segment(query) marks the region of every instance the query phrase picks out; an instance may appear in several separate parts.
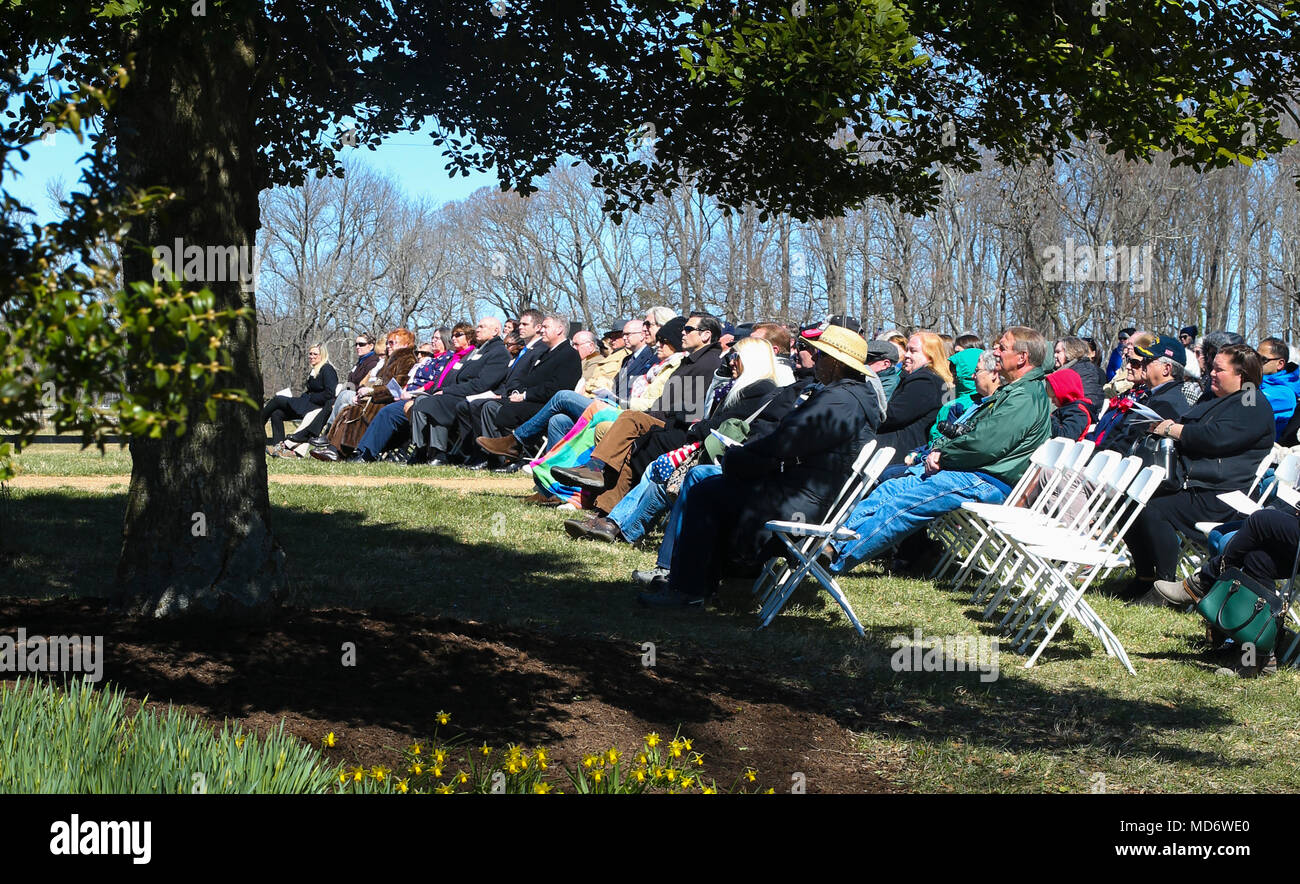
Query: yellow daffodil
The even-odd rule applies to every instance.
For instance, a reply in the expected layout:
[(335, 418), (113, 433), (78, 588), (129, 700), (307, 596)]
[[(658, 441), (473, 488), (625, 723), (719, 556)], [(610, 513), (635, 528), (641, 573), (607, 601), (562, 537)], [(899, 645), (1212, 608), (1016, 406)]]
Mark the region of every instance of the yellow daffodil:
[(664, 771), (664, 775), (669, 782), (674, 782), (676, 778), (677, 771), (672, 768), (668, 768)]
[(512, 775), (519, 773), (520, 769), (517, 764), (513, 761), (509, 761), (506, 766), (506, 772)]
[(447, 753), (442, 749), (440, 748), (435, 750), (432, 757), (434, 762), (439, 765), (443, 764), (447, 758)]
[(396, 788), (399, 793), (406, 794), (409, 788), (407, 779), (403, 778), (396, 782)]
[(600, 783), (603, 778), (603, 772), (600, 770), (596, 770), (593, 774), (593, 781), (596, 783)]
[(538, 748), (534, 755), (536, 761), (541, 765), (545, 765), (548, 760), (548, 754), (544, 748)]
[(381, 766), (374, 766), (371, 771), (371, 776), (375, 779), (381, 781), (385, 779), (389, 771)]
[(449, 784), (443, 784), (435, 788), (435, 792), (439, 794), (454, 794), (454, 787)]
[(694, 783), (694, 779), (691, 775), (686, 775), (681, 778), (681, 784), (682, 788), (688, 788)]
[(451, 718), (450, 714), (440, 710), (440, 711), (435, 714), (435, 718), (440, 725), (447, 725)]
[(336, 735), (331, 730), (323, 739), (323, 745), (328, 748), (332, 748), (336, 746)]
[(638, 764), (645, 765), (648, 763), (648, 759), (647, 755), (643, 752), (636, 756), (636, 760)]
[(692, 741), (686, 738), (682, 738), (681, 742), (685, 750), (690, 751), (692, 748)]
[(633, 773), (638, 783), (644, 783), (646, 778), (646, 771), (638, 769)]
[(763, 793), (766, 794), (775, 794), (775, 789), (773, 788), (769, 788)]
[(552, 791), (552, 787), (549, 783), (539, 782), (533, 785), (533, 792), (536, 794), (547, 794)]
[(617, 764), (621, 758), (621, 754), (616, 747), (608, 750), (605, 756), (610, 764)]
[(469, 780), (469, 775), (462, 771), (456, 776), (455, 781), (465, 785)]
[(242, 749), (244, 744), (246, 740), (246, 735), (240, 734), (233, 739), (235, 743), (238, 748)]
[(479, 750), (484, 757), (491, 755), (493, 750), (491, 748), (488, 744), (484, 743)]
[(424, 770), (424, 766), (417, 762), (412, 765), (408, 770), (413, 775), (418, 776), (422, 774)]
[(674, 743), (670, 744), (669, 751), (670, 755), (674, 758), (678, 758), (682, 757), (683, 751), (683, 747), (674, 741)]
[(701, 788), (703, 794), (717, 794), (717, 789), (709, 786), (705, 786)]
[(442, 775), (442, 769), (438, 766), (434, 766), (431, 770), (431, 775), (435, 778), (440, 778)]
[(703, 756), (699, 753), (693, 753), (692, 760), (697, 766), (703, 766), (704, 761)]
[(756, 771), (751, 768), (746, 768), (742, 774), (745, 779), (750, 782), (754, 782), (756, 779)]
[(340, 783), (345, 783), (348, 777), (348, 771), (340, 769), (339, 774)]
[(354, 782), (363, 782), (365, 775), (365, 769), (359, 766), (352, 770), (351, 774)]
[(421, 745), (417, 741), (410, 746), (409, 751), (414, 755), (419, 755), (422, 753), (422, 749)]
[(589, 769), (593, 768), (600, 759), (599, 756), (589, 754), (583, 758), (582, 764)]
[(646, 745), (651, 748), (655, 747), (660, 743), (660, 738), (658, 734), (652, 731), (645, 739)]

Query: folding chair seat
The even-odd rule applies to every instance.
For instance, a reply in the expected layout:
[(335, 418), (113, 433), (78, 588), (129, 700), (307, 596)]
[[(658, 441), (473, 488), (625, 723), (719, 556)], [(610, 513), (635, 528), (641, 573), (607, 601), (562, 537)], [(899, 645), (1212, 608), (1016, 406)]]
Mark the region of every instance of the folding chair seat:
[(845, 541), (857, 539), (858, 535), (844, 526), (855, 507), (875, 484), (894, 456), (895, 450), (888, 446), (878, 449), (874, 439), (865, 445), (855, 460), (850, 474), (832, 506), (825, 521), (817, 524), (788, 520), (768, 521), (765, 527), (786, 546), (789, 554), (768, 559), (752, 590), (761, 603), (759, 629), (769, 625), (805, 577), (811, 575), (839, 604), (860, 636), (866, 635), (860, 622), (834, 576), (823, 567), (816, 557), (829, 539)]

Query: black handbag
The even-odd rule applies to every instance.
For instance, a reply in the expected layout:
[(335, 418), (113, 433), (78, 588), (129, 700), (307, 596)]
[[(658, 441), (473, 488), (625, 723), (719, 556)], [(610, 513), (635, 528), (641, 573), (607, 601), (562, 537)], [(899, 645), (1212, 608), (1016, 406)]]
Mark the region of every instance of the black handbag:
[(1188, 474), (1174, 440), (1168, 437), (1161, 437), (1145, 434), (1130, 446), (1129, 455), (1139, 457), (1144, 468), (1148, 466), (1158, 466), (1164, 470), (1165, 476), (1159, 488), (1166, 491), (1175, 491), (1183, 488)]

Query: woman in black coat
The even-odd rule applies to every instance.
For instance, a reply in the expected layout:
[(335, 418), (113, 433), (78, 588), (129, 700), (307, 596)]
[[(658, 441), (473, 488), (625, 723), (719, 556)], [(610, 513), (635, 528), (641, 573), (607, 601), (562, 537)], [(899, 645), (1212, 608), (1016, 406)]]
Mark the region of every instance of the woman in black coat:
[(1195, 405), (1178, 420), (1165, 419), (1151, 428), (1154, 435), (1174, 439), (1186, 476), (1181, 488), (1153, 496), (1125, 536), (1137, 577), (1129, 592), (1136, 597), (1146, 595), (1156, 579), (1172, 581), (1177, 569), (1180, 546), (1177, 533), (1194, 534), (1197, 521), (1224, 522), (1235, 515), (1235, 509), (1218, 498), (1219, 493), (1248, 488), (1260, 463), (1272, 448), (1275, 430), (1271, 405), (1258, 390), (1262, 375), (1261, 359), (1251, 347), (1233, 344), (1216, 353), (1210, 373), (1212, 399)]
[(263, 425), (269, 420), (272, 427), (272, 446), (278, 446), (285, 440), (284, 423), (286, 419), (298, 420), (317, 408), (328, 409), (334, 400), (338, 381), (337, 372), (330, 362), (327, 347), (321, 343), (310, 347), (308, 354), (311, 370), (305, 384), (304, 394), (295, 397), (275, 396), (262, 408), (261, 417)]
[(1090, 357), (1090, 349), (1086, 340), (1078, 337), (1066, 337), (1056, 342), (1054, 352), (1056, 370), (1067, 368), (1075, 371), (1081, 379), (1084, 398), (1089, 400), (1086, 406), (1093, 424), (1097, 421), (1105, 401), (1103, 388), (1107, 381), (1102, 370)]
[(904, 373), (898, 386), (890, 397), (886, 413), (877, 430), (880, 445), (894, 447), (896, 452), (892, 464), (901, 464), (909, 452), (928, 444), (930, 431), (943, 404), (951, 399), (952, 377), (943, 341), (937, 334), (920, 332), (910, 337), (901, 365)]

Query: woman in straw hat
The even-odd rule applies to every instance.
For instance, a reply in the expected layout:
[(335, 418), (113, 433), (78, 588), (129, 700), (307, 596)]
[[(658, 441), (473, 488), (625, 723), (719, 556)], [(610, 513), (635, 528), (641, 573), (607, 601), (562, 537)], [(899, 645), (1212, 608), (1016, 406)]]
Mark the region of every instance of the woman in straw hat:
[(831, 325), (806, 342), (816, 350), (816, 383), (803, 390), (800, 401), (772, 431), (729, 450), (723, 460), (723, 474), (694, 481), (689, 473), (669, 521), (659, 567), (668, 567), (669, 574), (637, 598), (646, 607), (676, 607), (703, 603), (726, 571), (762, 562), (770, 552), (771, 534), (763, 528), (768, 520), (782, 518), (819, 522), (851, 471), (854, 459), (874, 436), (879, 417), (877, 398), (865, 382), (868, 342), (850, 330)]

